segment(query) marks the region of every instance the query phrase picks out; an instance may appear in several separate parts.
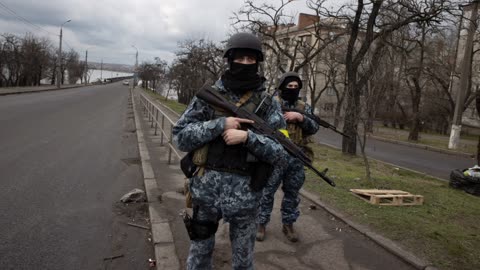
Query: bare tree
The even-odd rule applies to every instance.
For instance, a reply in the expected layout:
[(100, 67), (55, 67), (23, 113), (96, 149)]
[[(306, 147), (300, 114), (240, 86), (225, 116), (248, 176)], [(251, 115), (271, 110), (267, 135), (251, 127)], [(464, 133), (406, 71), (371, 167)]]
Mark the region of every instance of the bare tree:
[(162, 66), (152, 62), (143, 62), (139, 65), (138, 70), (138, 75), (139, 77), (142, 81), (142, 87), (145, 88), (154, 90), (156, 82), (162, 72)]
[(217, 44), (204, 39), (194, 40), (190, 39), (184, 41), (179, 44), (180, 49), (176, 54), (176, 58), (173, 62), (168, 73), (169, 85), (177, 90), (179, 102), (186, 104), (190, 102), (197, 90), (208, 81), (212, 82), (218, 79), (222, 72), (224, 67), (222, 51)]
[(371, 123), (376, 112), (377, 105), (380, 95), (381, 91), (378, 91), (379, 88), (375, 89), (375, 87), (370, 87), (367, 92), (366, 96), (364, 97), (365, 103), (363, 115), (367, 116), (360, 118), (360, 122), (362, 125), (362, 132), (357, 133), (357, 138), (360, 145), (361, 154), (365, 165), (366, 177), (368, 181), (372, 181), (370, 165), (368, 158), (366, 154), (365, 149), (367, 142), (367, 134), (371, 128)]
[(75, 84), (78, 80), (82, 80), (83, 79), (85, 70), (84, 66), (85, 66), (84, 62), (80, 61), (79, 58), (79, 54), (73, 50), (70, 50), (66, 55), (66, 61), (65, 66), (66, 70), (68, 73), (68, 83), (71, 84)]
[[(370, 78), (371, 78), (378, 66), (382, 57), (383, 48), (386, 44), (386, 40), (393, 33), (406, 26), (413, 23), (426, 22), (433, 23), (441, 16), (443, 12), (449, 8), (448, 1), (441, 0), (419, 1), (406, 1), (373, 0), (366, 3), (362, 0), (358, 0), (356, 5), (349, 5), (347, 9), (343, 8), (346, 12), (339, 16), (349, 21), (349, 26), (350, 34), (347, 47), (346, 56), (346, 80), (347, 102), (344, 126), (344, 131), (350, 138), (344, 137), (342, 143), (342, 152), (352, 154), (356, 153), (356, 143), (358, 131), (357, 131), (360, 113), (360, 96)], [(338, 13), (334, 14), (328, 11), (323, 14), (330, 17), (338, 17)], [(355, 14), (349, 14), (349, 10), (355, 11)]]
[(419, 22), (418, 24), (406, 26), (402, 31), (399, 31), (400, 42), (397, 41), (398, 45), (392, 44), (400, 49), (406, 65), (403, 70), (405, 83), (409, 89), (411, 100), (411, 107), (412, 111), (410, 119), (411, 121), (408, 139), (414, 141), (418, 141), (421, 122), (420, 117), (421, 113), (420, 108), (422, 92), (425, 87), (427, 82), (424, 78), (424, 70), (426, 59), (426, 36), (430, 31), (425, 22)]
[(2, 60), (4, 67), (0, 72), (1, 73), (5, 83), (4, 86), (19, 86), (20, 81), (19, 81), (21, 66), (21, 42), (20, 38), (10, 34), (4, 34), (3, 36), (5, 40), (2, 47)]
[[(322, 9), (324, 9), (325, 0), (307, 0), (307, 6), (314, 15), (300, 14), (300, 21), (298, 25), (293, 24), (293, 20), (295, 16), (287, 14), (286, 8), (293, 1), (281, 0), (278, 5), (267, 3), (256, 4), (251, 0), (246, 0), (243, 7), (238, 11), (234, 13), (233, 19), (234, 21), (233, 26), (237, 29), (246, 29), (259, 35), (262, 39), (262, 43), (267, 50), (267, 56), (265, 68), (265, 74), (268, 80), (268, 87), (276, 85), (276, 80), (279, 76), (279, 74), (288, 71), (303, 72), (304, 80), (312, 84), (306, 83), (311, 87), (318, 83), (314, 80), (317, 74), (315, 63), (318, 59), (321, 52), (347, 32), (339, 20), (320, 20), (320, 14)], [(312, 93), (309, 95), (319, 97), (317, 93)], [(314, 104), (317, 99), (312, 99), (312, 107)]]
[[(309, 74), (315, 75), (315, 77), (309, 80), (313, 82), (309, 84), (312, 106), (313, 107), (318, 103), (322, 95), (327, 91), (333, 91), (337, 102), (334, 111), (334, 126), (338, 126), (340, 120), (340, 116), (345, 96), (344, 86), (345, 84), (345, 69), (343, 51), (344, 53), (344, 47), (340, 44), (332, 44), (331, 46), (327, 47), (325, 51), (313, 61), (308, 64), (312, 66)], [(324, 83), (323, 88), (317, 89), (316, 83), (319, 75)]]
[[(28, 33), (24, 37), (20, 37), (10, 34), (3, 34), (0, 39), (1, 43), (0, 52), (0, 86), (35, 86), (40, 85), (42, 79), (49, 79), (53, 85), (55, 81), (55, 77), (57, 50), (47, 38), (39, 38), (32, 34)], [(62, 80), (65, 80), (65, 71), (68, 70), (70, 83), (74, 83), (80, 78), (78, 74), (84, 73), (80, 69), (81, 64), (78, 55), (74, 50), (62, 54), (61, 68), (62, 72)]]

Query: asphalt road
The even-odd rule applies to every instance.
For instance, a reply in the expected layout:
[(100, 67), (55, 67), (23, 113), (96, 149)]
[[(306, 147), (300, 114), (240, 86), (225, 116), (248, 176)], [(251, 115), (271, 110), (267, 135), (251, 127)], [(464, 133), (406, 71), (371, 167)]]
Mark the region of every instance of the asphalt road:
[[(148, 240), (148, 231), (127, 225), (127, 222), (145, 223), (145, 205), (124, 205), (118, 202), (121, 196), (132, 189), (143, 185), (133, 121), (133, 116), (129, 103), (128, 87), (116, 84), (86, 87), (58, 91), (0, 97), (0, 183), (2, 191), (0, 197), (0, 269), (148, 269), (147, 259), (153, 257), (153, 250)], [(103, 258), (121, 255), (118, 259), (108, 260)]]
[[(473, 166), (476, 162), (475, 159), (446, 154), (397, 144), (390, 143), (368, 138), (366, 148), (366, 153), (369, 157), (410, 169), (431, 175), (448, 181), (450, 173), (453, 169), (461, 169)], [(321, 128), (319, 132), (315, 135), (315, 139), (319, 142), (332, 146), (336, 148), (341, 148), (342, 140), (342, 136), (327, 129)], [(360, 148), (358, 148), (356, 153), (360, 154)]]

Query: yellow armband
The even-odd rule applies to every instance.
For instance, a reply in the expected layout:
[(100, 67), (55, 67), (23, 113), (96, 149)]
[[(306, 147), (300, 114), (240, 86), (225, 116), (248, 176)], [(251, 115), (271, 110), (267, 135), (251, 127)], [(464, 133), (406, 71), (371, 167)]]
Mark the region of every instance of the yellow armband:
[(279, 129), (279, 130), (285, 137), (289, 138), (289, 135), (288, 130), (284, 129)]

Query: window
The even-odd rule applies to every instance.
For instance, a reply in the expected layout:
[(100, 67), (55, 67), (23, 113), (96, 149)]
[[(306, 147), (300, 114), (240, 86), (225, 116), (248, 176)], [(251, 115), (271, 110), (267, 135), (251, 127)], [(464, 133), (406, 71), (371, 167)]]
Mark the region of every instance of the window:
[(325, 112), (333, 112), (334, 106), (334, 104), (332, 103), (325, 103), (324, 106), (324, 108), (323, 108)]
[(310, 47), (311, 45), (312, 36), (310, 35), (305, 35), (298, 37), (298, 41), (302, 47)]
[(329, 96), (335, 96), (336, 94), (336, 93), (333, 88), (329, 87), (328, 89), (327, 87), (326, 94)]

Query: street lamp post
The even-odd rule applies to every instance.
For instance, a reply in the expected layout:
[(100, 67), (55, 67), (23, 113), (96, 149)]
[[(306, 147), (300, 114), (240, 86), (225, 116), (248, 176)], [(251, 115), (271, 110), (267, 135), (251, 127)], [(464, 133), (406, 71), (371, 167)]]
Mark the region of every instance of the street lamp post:
[(84, 83), (86, 87), (88, 83), (88, 81), (87, 83), (88, 75), (88, 49), (86, 49), (85, 56), (85, 64), (84, 79)]
[(88, 71), (88, 51), (91, 47), (92, 48), (96, 46), (91, 46), (86, 49), (85, 56), (85, 69), (84, 74), (85, 82), (85, 86), (87, 86), (89, 80)]
[(136, 83), (137, 79), (137, 75), (138, 63), (138, 50), (133, 44), (132, 47), (136, 49), (136, 59), (135, 63), (134, 74), (133, 87), (135, 87), (137, 82)]
[(63, 25), (71, 21), (72, 20), (68, 20), (63, 23), (62, 23), (60, 28), (59, 43), (59, 47), (57, 61), (57, 79), (56, 84), (57, 88), (60, 88), (61, 82), (61, 66), (62, 42), (62, 31)]

